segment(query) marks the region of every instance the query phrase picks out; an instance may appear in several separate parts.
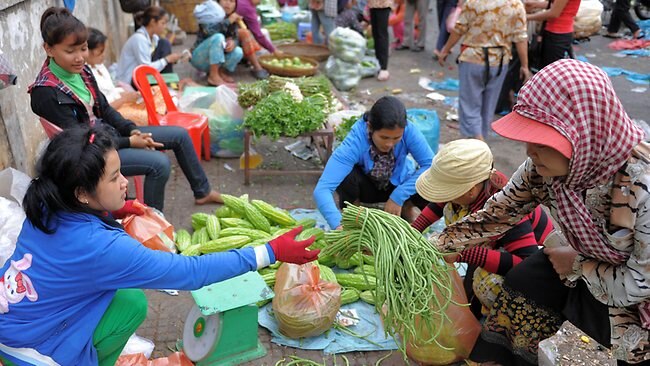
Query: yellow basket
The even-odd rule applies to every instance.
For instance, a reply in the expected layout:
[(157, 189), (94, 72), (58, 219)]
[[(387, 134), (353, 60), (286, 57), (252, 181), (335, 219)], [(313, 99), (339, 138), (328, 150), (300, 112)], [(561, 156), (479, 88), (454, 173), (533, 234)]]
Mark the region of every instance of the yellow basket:
[(178, 19), (180, 28), (188, 33), (196, 33), (198, 30), (198, 24), (193, 14), (194, 7), (202, 2), (201, 0), (160, 0), (160, 5), (168, 12), (175, 15)]
[[(262, 67), (272, 74), (282, 76), (290, 77), (313, 76), (317, 71), (319, 63), (312, 58), (299, 56), (287, 55), (278, 56), (272, 55), (264, 55), (259, 57), (259, 61)], [(310, 68), (306, 68), (302, 69), (294, 68), (280, 67), (269, 64), (270, 59), (280, 59), (293, 58), (298, 57), (302, 61), (310, 64), (313, 66)]]

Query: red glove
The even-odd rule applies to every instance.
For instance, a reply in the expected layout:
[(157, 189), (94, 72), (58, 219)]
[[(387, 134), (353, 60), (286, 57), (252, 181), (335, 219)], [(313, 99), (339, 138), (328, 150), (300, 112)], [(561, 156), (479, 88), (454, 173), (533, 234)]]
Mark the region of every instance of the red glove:
[(298, 264), (303, 264), (316, 260), (320, 252), (320, 249), (312, 250), (306, 250), (315, 240), (315, 235), (303, 241), (296, 241), (295, 238), (302, 230), (302, 226), (299, 226), (284, 234), (270, 241), (269, 243), (273, 250), (276, 260), (282, 262)]
[(122, 219), (132, 214), (137, 215), (144, 215), (146, 206), (138, 201), (136, 200), (127, 200), (122, 208), (118, 210), (112, 212), (112, 214), (115, 219)]

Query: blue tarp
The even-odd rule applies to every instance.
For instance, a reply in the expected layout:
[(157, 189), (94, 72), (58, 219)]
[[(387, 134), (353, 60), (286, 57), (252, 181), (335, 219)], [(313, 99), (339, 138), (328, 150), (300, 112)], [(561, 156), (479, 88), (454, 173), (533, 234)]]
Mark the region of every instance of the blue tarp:
[(437, 82), (439, 81), (432, 81), (427, 85), (430, 87), (436, 90), (440, 90), (457, 91), (459, 90), (459, 79), (448, 78), (443, 81)]
[(650, 74), (642, 74), (634, 72), (620, 68), (608, 67), (601, 67), (607, 74), (608, 76), (613, 77), (623, 75), (625, 75), (627, 79), (634, 83), (639, 84), (646, 85), (650, 83)]

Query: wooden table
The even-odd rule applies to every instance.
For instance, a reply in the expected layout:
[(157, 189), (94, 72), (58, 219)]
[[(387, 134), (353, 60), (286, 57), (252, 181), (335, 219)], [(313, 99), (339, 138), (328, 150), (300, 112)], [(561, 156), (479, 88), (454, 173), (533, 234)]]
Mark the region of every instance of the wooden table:
[[(259, 170), (250, 169), (250, 150), (252, 133), (247, 128), (244, 133), (244, 169), (245, 185), (250, 185), (250, 180), (252, 175), (272, 175), (305, 174), (316, 174), (320, 175), (323, 169), (297, 170), (257, 169)], [(334, 138), (334, 131), (330, 128), (329, 128), (303, 134), (297, 137), (309, 137), (315, 140), (316, 149), (324, 166), (332, 153)], [(322, 148), (319, 143), (321, 141), (325, 142), (325, 151), (322, 151)]]

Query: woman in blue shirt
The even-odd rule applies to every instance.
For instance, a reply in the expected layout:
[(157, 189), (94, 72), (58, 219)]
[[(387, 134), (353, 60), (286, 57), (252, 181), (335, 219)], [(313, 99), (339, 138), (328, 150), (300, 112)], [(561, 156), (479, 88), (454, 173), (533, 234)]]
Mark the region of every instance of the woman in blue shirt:
[[(356, 204), (361, 202), (368, 203), (386, 202), (384, 207), (385, 211), (397, 215), (402, 215), (410, 221), (415, 218), (411, 210), (414, 205), (424, 209), (427, 203), (416, 193), (415, 182), (421, 173), (430, 167), (433, 156), (433, 152), (416, 126), (407, 123), (405, 106), (396, 97), (386, 96), (376, 101), (371, 110), (355, 123), (347, 136), (329, 160), (313, 194), (318, 208), (325, 218), (331, 228), (339, 228), (341, 219), (341, 214), (336, 205), (332, 194), (336, 190), (339, 196), (339, 206), (343, 207), (346, 201)], [(406, 158), (410, 153), (418, 166), (416, 167), (412, 160)]]
[(140, 288), (192, 290), (262, 268), (276, 261), (301, 264), (317, 259), (318, 251), (305, 249), (315, 240), (295, 241), (295, 235), (302, 230), (298, 228), (261, 246), (191, 257), (148, 249), (129, 236), (110, 213), (125, 206), (127, 181), (120, 172), (120, 160), (112, 135), (99, 127), (79, 127), (64, 130), (50, 142), (37, 167), (37, 178), (32, 181), (23, 200), (26, 218), (13, 254), (0, 270), (0, 364), (7, 360), (18, 365), (114, 365), (129, 337), (145, 319), (147, 307), (146, 298)]

